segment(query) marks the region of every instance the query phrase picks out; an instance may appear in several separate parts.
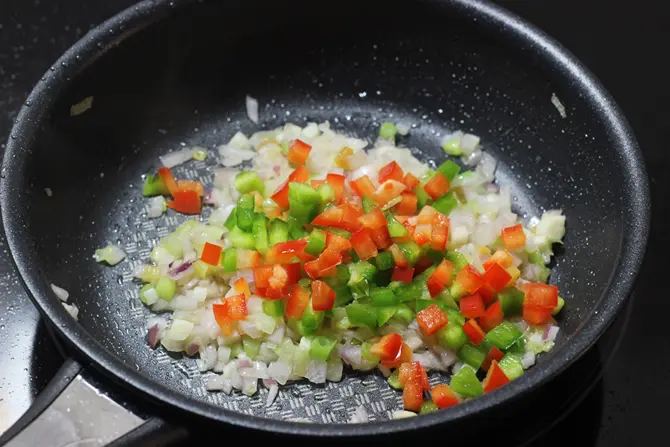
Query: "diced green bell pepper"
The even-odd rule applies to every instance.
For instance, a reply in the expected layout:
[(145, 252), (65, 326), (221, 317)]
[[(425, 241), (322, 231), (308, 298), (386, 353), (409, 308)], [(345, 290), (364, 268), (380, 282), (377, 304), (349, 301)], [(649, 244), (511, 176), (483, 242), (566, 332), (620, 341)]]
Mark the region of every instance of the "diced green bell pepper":
[(459, 156), (464, 155), (460, 147), (460, 138), (453, 138), (443, 143), (442, 148), (448, 155), (455, 156)]
[(446, 160), (437, 170), (437, 172), (442, 174), (450, 181), (448, 182), (452, 182), (460, 170), (460, 166), (450, 160)]
[(391, 306), (399, 304), (399, 300), (390, 288), (374, 288), (370, 290), (370, 300), (373, 305), (381, 307), (386, 306)]
[(411, 323), (414, 317), (414, 313), (410, 307), (404, 304), (399, 304), (396, 308), (395, 315), (394, 313), (393, 318), (397, 319), (407, 324)]
[(438, 211), (443, 214), (448, 216), (458, 205), (458, 202), (455, 195), (453, 192), (449, 192), (441, 197), (433, 203), (433, 207)]
[(277, 218), (270, 221), (269, 236), (269, 240), (271, 247), (278, 243), (285, 242), (289, 241), (289, 227), (287, 222), (283, 220)]
[(294, 240), (300, 239), (306, 237), (309, 233), (304, 229), (303, 224), (294, 217), (289, 215), (288, 220), (288, 225), (289, 239)]
[(446, 259), (454, 263), (454, 275), (468, 265), (467, 259), (464, 255), (459, 252), (455, 251), (448, 251), (446, 255)]
[(371, 198), (367, 196), (363, 196), (362, 203), (363, 210), (366, 214), (371, 212), (373, 211), (379, 206), (376, 201)]
[(258, 355), (260, 351), (261, 341), (257, 339), (254, 339), (246, 335), (242, 335), (242, 343), (243, 349), (246, 355), (251, 359), (255, 359)]
[(512, 288), (507, 288), (498, 293), (498, 300), (500, 301), (503, 312), (506, 317), (517, 315), (521, 315), (523, 303), (525, 296), (523, 292), (516, 288), (510, 287)]
[(439, 293), (435, 298), (437, 300), (444, 303), (448, 308), (455, 309), (459, 309), (458, 305), (453, 298), (450, 293), (450, 291), (445, 289), (445, 290)]
[(148, 174), (144, 182), (143, 187), (143, 195), (147, 197), (160, 195), (164, 195), (168, 194), (167, 188), (160, 175)]
[(292, 181), (289, 185), (288, 197), (289, 203), (289, 216), (294, 218), (302, 225), (310, 222), (318, 215), (319, 207), (321, 203), (321, 195), (315, 189), (308, 185)]
[(387, 226), (389, 234), (392, 238), (398, 238), (407, 236), (410, 232), (406, 228), (389, 213), (387, 212), (386, 217), (388, 225)]
[(453, 309), (455, 308), (448, 307), (445, 312), (447, 316), (447, 318), (450, 323), (454, 323), (460, 325), (458, 326), (462, 326), (465, 324), (466, 318), (462, 315), (458, 309)]
[(536, 265), (545, 266), (544, 260), (542, 255), (539, 250), (534, 250), (536, 251), (530, 252), (528, 254), (528, 258), (529, 262)]
[(309, 254), (313, 256), (319, 256), (325, 248), (326, 242), (326, 233), (318, 228), (314, 228), (309, 236), (307, 245), (304, 250)]
[(393, 256), (391, 252), (386, 251), (384, 252), (380, 252), (375, 258), (375, 264), (378, 270), (382, 271), (391, 269), (395, 267), (395, 262)]
[(253, 196), (249, 194), (243, 194), (238, 199), (236, 210), (237, 227), (246, 232), (252, 230), (255, 205), (255, 200)]
[(367, 361), (371, 363), (379, 363), (380, 359), (375, 355), (370, 352), (370, 347), (371, 349), (373, 343), (365, 341), (361, 346), (361, 356)]
[(482, 386), (476, 375), (475, 370), (470, 366), (466, 364), (454, 375), (451, 378), (450, 385), (453, 391), (464, 397), (476, 397), (484, 394)]
[(315, 333), (319, 328), (324, 318), (324, 312), (320, 311), (315, 311), (312, 309), (311, 300), (310, 303), (306, 308), (302, 316), (302, 323), (303, 329), (306, 335), (311, 335)]
[(398, 309), (394, 306), (389, 306), (385, 307), (376, 307), (377, 319), (377, 323), (379, 327), (380, 327), (387, 323), (395, 314)]
[(336, 295), (335, 304), (334, 302), (334, 307), (341, 307), (346, 305), (355, 299), (354, 298), (349, 287), (345, 284), (338, 284), (340, 285), (331, 286)]
[(230, 346), (231, 350), (231, 359), (237, 358), (243, 351), (242, 343), (240, 342), (241, 343), (236, 343)]
[(225, 273), (230, 273), (237, 271), (237, 256), (235, 248), (229, 248), (224, 250), (222, 256), (222, 265)]
[(414, 190), (414, 191), (417, 196), (417, 208), (420, 209), (424, 206), (430, 203), (432, 200), (431, 196), (426, 192), (423, 186), (424, 185), (417, 185)]
[(561, 311), (565, 304), (565, 300), (561, 297), (559, 295), (558, 299), (558, 303), (552, 311), (552, 315), (555, 316)]
[(430, 294), (426, 285), (425, 281), (419, 281), (415, 280), (408, 284), (403, 284), (395, 288), (394, 292), (401, 302), (414, 302), (421, 299), (430, 299)]
[(523, 332), (513, 323), (509, 321), (503, 321), (502, 323), (492, 329), (486, 334), (485, 341), (494, 345), (503, 351), (506, 350), (521, 338), (523, 337)]
[(408, 261), (411, 266), (415, 265), (419, 258), (421, 254), (421, 248), (416, 242), (412, 241), (402, 242), (397, 244), (403, 253), (405, 257)]
[(316, 188), (316, 191), (319, 193), (321, 202), (321, 209), (325, 209), (326, 205), (335, 200), (335, 191), (331, 185), (327, 183), (323, 183)]
[(235, 206), (231, 212), (224, 224), (224, 227), (228, 229), (230, 231), (237, 226), (237, 209)]
[(315, 336), (311, 342), (310, 351), (310, 356), (316, 360), (320, 360), (327, 361), (334, 349), (337, 343), (337, 340), (333, 338), (325, 336)]
[(255, 241), (255, 249), (265, 256), (270, 247), (269, 235), (268, 230), (268, 220), (266, 216), (259, 213), (254, 216), (254, 219), (252, 233), (254, 237)]
[(519, 377), (524, 373), (522, 361), (520, 357), (516, 355), (511, 353), (507, 353), (498, 363), (500, 367), (507, 377), (511, 380), (517, 379)]
[[(487, 353), (475, 346), (468, 342), (459, 349), (457, 354), (460, 360), (471, 366), (476, 370), (480, 368), (485, 359), (486, 359)], [(462, 332), (462, 328), (460, 328)]]
[(347, 316), (351, 324), (355, 326), (363, 326), (368, 327), (371, 329), (375, 329), (377, 325), (377, 317), (374, 308), (370, 305), (355, 302), (346, 306)]
[(461, 326), (454, 322), (450, 321), (447, 325), (441, 328), (437, 333), (437, 339), (440, 345), (451, 349), (457, 351), (468, 342), (468, 338)]
[(255, 191), (259, 192), (260, 194), (264, 194), (265, 186), (263, 181), (258, 173), (254, 171), (242, 171), (236, 175), (234, 181), (234, 185), (237, 190), (242, 194), (246, 194)]
[(233, 246), (237, 248), (254, 249), (256, 248), (256, 242), (253, 234), (243, 231), (239, 226), (234, 228), (230, 232), (228, 236)]
[(387, 382), (392, 389), (400, 390), (403, 388), (399, 380), (398, 370), (397, 369), (388, 377)]
[(421, 405), (419, 414), (426, 414), (434, 412), (438, 410), (439, 409), (435, 403), (430, 400), (425, 400)]
[(388, 139), (395, 139), (397, 128), (395, 124), (390, 122), (383, 122), (380, 127), (379, 134), (380, 137)]
[(309, 278), (301, 278), (298, 282), (298, 284), (301, 288), (310, 290), (311, 288), (312, 280)]
[(176, 292), (176, 282), (175, 280), (165, 276), (162, 276), (157, 282), (155, 287), (159, 298), (165, 301), (170, 301), (173, 299)]
[(284, 314), (284, 304), (282, 300), (263, 300), (263, 312), (267, 315), (274, 317), (282, 317)]

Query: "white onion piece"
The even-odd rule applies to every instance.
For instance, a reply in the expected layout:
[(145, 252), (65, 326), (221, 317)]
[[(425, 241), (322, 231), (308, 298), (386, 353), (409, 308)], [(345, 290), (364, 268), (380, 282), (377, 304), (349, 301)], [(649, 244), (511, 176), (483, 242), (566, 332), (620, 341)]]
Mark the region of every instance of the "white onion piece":
[(230, 167), (237, 166), (245, 161), (251, 160), (256, 157), (257, 153), (251, 150), (237, 148), (237, 147), (223, 145), (218, 147), (218, 151), (221, 158), (221, 164), (226, 167)]
[(527, 369), (534, 365), (535, 363), (535, 354), (531, 351), (526, 351), (522, 357), (521, 362), (522, 360), (522, 363), (523, 369)]
[(416, 413), (404, 410), (400, 410), (402, 411), (397, 411), (392, 413), (391, 418), (391, 419), (395, 420), (418, 416), (417, 415)]
[(326, 380), (333, 382), (337, 382), (342, 379), (343, 371), (343, 363), (338, 357), (329, 361), (327, 365)]
[(276, 345), (280, 345), (283, 340), (286, 331), (286, 327), (283, 320), (277, 322), (277, 326), (272, 334), (265, 338), (267, 341)]
[(184, 163), (189, 160), (191, 160), (195, 149), (189, 148), (183, 148), (183, 149), (165, 154), (158, 157), (163, 165), (168, 168), (172, 168), (179, 165)]
[(93, 257), (96, 262), (105, 262), (111, 266), (115, 265), (122, 261), (126, 257), (126, 253), (119, 247), (110, 243), (109, 245), (101, 249), (96, 250)]
[(467, 133), (462, 135), (460, 142), (460, 148), (466, 156), (470, 155), (479, 149), (480, 139), (478, 136)]
[(444, 367), (439, 357), (430, 351), (427, 351), (422, 353), (414, 353), (412, 359), (413, 361), (417, 361), (427, 370), (446, 371), (446, 367)]
[(258, 379), (254, 378), (243, 378), (242, 382), (242, 386), (241, 389), (242, 393), (248, 396), (251, 396), (256, 393), (258, 386)]
[(66, 290), (54, 284), (50, 284), (52, 290), (57, 297), (59, 299), (64, 302), (66, 302), (67, 301), (69, 296), (69, 292)]
[(167, 208), (167, 204), (165, 198), (162, 196), (157, 196), (148, 199), (147, 216), (150, 218), (157, 218), (161, 216), (165, 212)]
[(259, 114), (258, 107), (259, 109), (258, 101), (254, 98), (248, 95), (245, 98), (246, 113), (249, 119), (257, 125), (259, 121)]
[(543, 340), (545, 341), (549, 341), (553, 342), (556, 338), (560, 329), (558, 326), (554, 325), (549, 325), (545, 330), (544, 334), (543, 335)]
[(390, 369), (386, 367), (381, 364), (379, 364), (378, 367), (378, 369), (382, 374), (385, 378), (388, 378), (391, 374), (392, 373)]
[(275, 382), (275, 384), (270, 385), (268, 394), (266, 402), (266, 407), (268, 407), (272, 405), (278, 393), (278, 386)]
[(412, 351), (414, 351), (423, 346), (424, 346), (423, 340), (421, 338), (415, 330), (407, 330), (404, 334), (404, 339), (405, 343), (409, 346)]
[(358, 406), (355, 410), (350, 421), (350, 423), (365, 423), (369, 421), (369, 417), (367, 412), (363, 406)]
[(77, 306), (73, 304), (71, 305), (64, 302), (62, 304), (63, 306), (70, 315), (76, 320), (78, 320), (78, 318), (79, 310)]
[(315, 383), (323, 383), (326, 381), (327, 367), (327, 362), (322, 360), (310, 359), (307, 365), (307, 368), (305, 376), (310, 382)]
[(191, 333), (194, 327), (193, 323), (189, 321), (179, 319), (175, 319), (167, 330), (166, 337), (168, 340), (179, 341), (184, 341)]
[(223, 391), (227, 393), (230, 393), (232, 386), (229, 379), (224, 378), (223, 376), (218, 375), (214, 375), (207, 378), (206, 389), (209, 391)]
[(269, 376), (276, 380), (279, 384), (284, 385), (286, 384), (291, 374), (291, 366), (285, 363), (281, 362), (274, 362), (269, 365), (268, 372)]
[(269, 377), (267, 367), (264, 363), (260, 362), (253, 362), (252, 367), (240, 368), (238, 372), (244, 378), (248, 378), (265, 379)]

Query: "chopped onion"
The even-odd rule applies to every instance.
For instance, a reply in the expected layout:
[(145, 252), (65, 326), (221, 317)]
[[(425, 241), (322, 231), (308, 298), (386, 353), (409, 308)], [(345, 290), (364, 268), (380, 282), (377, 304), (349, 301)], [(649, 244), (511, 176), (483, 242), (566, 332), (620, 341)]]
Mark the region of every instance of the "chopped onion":
[(246, 110), (247, 114), (250, 120), (256, 124), (259, 122), (258, 101), (252, 97), (247, 95), (245, 99)]
[(538, 281), (540, 277), (542, 271), (541, 267), (535, 264), (526, 264), (523, 268), (521, 275), (523, 278), (529, 281), (534, 282)]
[(387, 378), (392, 374), (391, 370), (387, 367), (381, 364), (377, 365), (378, 369), (382, 374), (385, 378)]
[(547, 325), (543, 334), (543, 335), (542, 339), (545, 341), (549, 341), (554, 342), (558, 334), (560, 328), (558, 326), (554, 325)]
[(326, 379), (332, 382), (337, 382), (342, 379), (343, 371), (343, 363), (339, 358), (335, 358), (327, 362), (327, 366)]
[(251, 150), (237, 148), (237, 147), (223, 145), (218, 147), (218, 152), (221, 157), (221, 164), (226, 167), (230, 167), (237, 166), (245, 161), (252, 160), (258, 153)]
[(310, 382), (315, 383), (323, 383), (326, 381), (327, 367), (327, 362), (322, 360), (310, 359), (307, 365), (307, 368), (305, 376)]
[(268, 407), (272, 405), (278, 393), (278, 387), (277, 383), (274, 383), (270, 385), (268, 394), (266, 402), (266, 407)]
[(534, 365), (535, 363), (535, 355), (536, 354), (531, 351), (526, 351), (522, 357), (521, 362), (522, 360), (522, 363), (523, 369), (527, 369)]
[(179, 319), (175, 319), (172, 323), (167, 331), (166, 336), (167, 340), (180, 341), (184, 341), (189, 336), (192, 331), (194, 327), (193, 323), (189, 321)]
[(265, 379), (269, 377), (267, 367), (264, 363), (260, 362), (253, 362), (251, 366), (239, 369), (239, 373), (242, 377), (247, 378)]
[(161, 216), (167, 209), (167, 202), (163, 196), (157, 196), (148, 199), (148, 209), (147, 214), (149, 218), (157, 218)]
[(256, 393), (258, 385), (258, 379), (254, 378), (244, 378), (242, 382), (242, 385), (241, 389), (242, 393), (248, 396), (251, 396)]
[(109, 245), (101, 249), (97, 249), (93, 257), (96, 262), (105, 262), (111, 266), (115, 265), (122, 261), (126, 257), (126, 253), (119, 247), (110, 243)]
[(69, 296), (69, 292), (66, 290), (52, 283), (53, 284), (50, 284), (52, 290), (57, 297), (59, 299), (64, 302), (66, 302)]
[(414, 353), (412, 357), (413, 361), (417, 361), (427, 370), (446, 371), (446, 367), (443, 366), (440, 359), (435, 354), (430, 351), (428, 351), (421, 353)]
[(62, 304), (63, 306), (70, 315), (76, 320), (78, 320), (78, 316), (79, 310), (77, 306), (73, 304), (71, 305), (64, 302)]
[(404, 342), (409, 346), (412, 351), (416, 350), (424, 345), (423, 341), (419, 335), (416, 330), (407, 330), (404, 334)]
[(178, 280), (186, 276), (190, 275), (193, 271), (192, 262), (185, 262), (169, 271), (168, 274), (172, 279)]
[(365, 423), (369, 421), (368, 413), (367, 412), (363, 406), (358, 406), (355, 410), (350, 421), (350, 423)]
[(160, 329), (158, 324), (154, 325), (148, 329), (147, 334), (147, 341), (149, 345), (152, 349), (155, 349), (158, 345), (160, 341)]
[(405, 410), (400, 410), (402, 411), (397, 411), (392, 413), (391, 418), (394, 420), (408, 418), (417, 416), (417, 414), (413, 412)]
[(397, 123), (396, 126), (397, 131), (399, 135), (404, 136), (408, 135), (411, 126), (405, 123)]
[(183, 148), (183, 149), (166, 154), (159, 157), (160, 160), (163, 165), (168, 168), (172, 168), (192, 159), (195, 150), (191, 148)]
[(291, 374), (291, 366), (285, 363), (277, 361), (279, 362), (274, 362), (269, 365), (268, 372), (269, 376), (276, 380), (279, 384), (284, 385), (286, 384)]
[(208, 377), (206, 385), (206, 389), (209, 391), (223, 391), (226, 387), (226, 381), (229, 385), (231, 381), (227, 379), (222, 376), (218, 375), (213, 375)]

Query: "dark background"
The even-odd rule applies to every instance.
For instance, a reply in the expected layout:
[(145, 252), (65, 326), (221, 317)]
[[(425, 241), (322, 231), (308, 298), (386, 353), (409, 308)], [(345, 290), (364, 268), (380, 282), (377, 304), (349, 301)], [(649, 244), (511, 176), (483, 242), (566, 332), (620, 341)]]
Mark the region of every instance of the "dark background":
[[(670, 115), (667, 103), (670, 98), (670, 68), (664, 63), (670, 38), (670, 2), (661, 1), (554, 0), (500, 1), (502, 4), (542, 28), (568, 48), (591, 69), (613, 95), (632, 125), (644, 153), (651, 182), (654, 215), (651, 238), (646, 261), (638, 283), (628, 325), (615, 327), (613, 331), (623, 331), (620, 346), (600, 380), (577, 408), (565, 421), (535, 444), (542, 445), (576, 442), (580, 445), (575, 427), (588, 424), (589, 437), (580, 439), (589, 445), (606, 446), (642, 445), (665, 439), (666, 404), (670, 397), (670, 357), (667, 350), (667, 319), (668, 305), (667, 288), (663, 280), (667, 257), (664, 250), (667, 239), (667, 207), (664, 197), (670, 188), (668, 169), (670, 158), (663, 140), (670, 128)], [(77, 40), (90, 28), (135, 2), (131, 0), (0, 0), (0, 141), (6, 141), (14, 117), (32, 86), (64, 50)], [(0, 239), (0, 433), (22, 414), (60, 365), (63, 360), (39, 323), (38, 314), (23, 291), (9, 262), (6, 244)], [(5, 147), (0, 142), (0, 154)]]

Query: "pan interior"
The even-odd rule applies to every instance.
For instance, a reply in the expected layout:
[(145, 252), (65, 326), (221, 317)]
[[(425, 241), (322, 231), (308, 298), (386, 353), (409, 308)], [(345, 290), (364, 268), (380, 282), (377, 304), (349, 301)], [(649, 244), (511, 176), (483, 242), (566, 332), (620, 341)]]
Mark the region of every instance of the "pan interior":
[[(481, 135), (484, 149), (498, 159), (497, 183), (512, 185), (516, 212), (528, 217), (555, 207), (567, 214), (568, 234), (553, 267), (552, 283), (559, 285), (567, 304), (560, 319), (561, 333), (556, 346), (539, 364), (568, 344), (594, 310), (616, 267), (623, 236), (622, 167), (610, 149), (612, 141), (584, 96), (534, 56), (536, 50), (487, 36), (476, 21), (456, 20), (421, 2), (408, 9), (406, 2), (293, 2), (291, 7), (255, 2), (212, 2), (190, 7), (122, 41), (85, 68), (61, 96), (34, 144), (27, 170), (25, 197), (38, 255), (37, 264), (49, 281), (69, 290), (80, 311), (78, 322), (113, 354), (151, 379), (177, 389), (188, 398), (206, 401), (245, 413), (281, 419), (306, 418), (316, 422), (346, 422), (355, 407), (363, 404), (373, 420), (387, 419), (390, 412), (401, 408), (401, 398), (377, 375), (349, 375), (340, 383), (320, 386), (298, 383), (283, 388), (274, 405), (265, 408), (266, 390), (253, 397), (206, 392), (194, 359), (172, 357), (161, 349), (152, 352), (144, 342), (146, 311), (138, 299), (138, 285), (131, 280), (132, 268), (147, 259), (152, 245), (184, 219), (176, 215), (148, 220), (141, 192), (141, 176), (159, 167), (158, 156), (186, 144), (210, 147), (208, 162), (190, 162), (175, 170), (177, 175), (212, 183), (215, 147), (228, 141), (238, 129), (248, 134), (290, 122), (329, 121), (333, 128), (372, 138), (383, 120), (413, 123), (409, 135), (400, 141), (419, 150), (430, 163), (441, 163), (446, 157), (438, 145), (442, 134), (459, 129)], [(128, 259), (112, 269), (93, 262), (93, 251), (109, 242), (118, 243), (128, 252)], [(259, 100), (261, 121), (258, 127), (247, 119), (243, 102), (246, 93)], [(82, 115), (70, 117), (70, 106), (92, 95), (93, 107)], [(550, 100), (554, 93), (565, 105), (568, 118), (562, 118)]]

